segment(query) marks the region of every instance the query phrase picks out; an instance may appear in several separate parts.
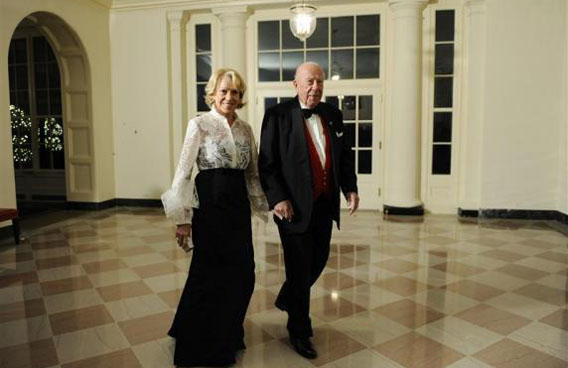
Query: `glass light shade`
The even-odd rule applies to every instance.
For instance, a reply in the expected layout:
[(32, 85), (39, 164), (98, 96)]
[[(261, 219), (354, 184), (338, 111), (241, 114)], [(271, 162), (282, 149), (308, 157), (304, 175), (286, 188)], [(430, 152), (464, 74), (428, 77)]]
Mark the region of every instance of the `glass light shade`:
[(292, 15), (290, 22), (290, 29), (293, 35), (300, 40), (304, 41), (308, 38), (314, 33), (316, 26), (316, 20), (315, 15), (316, 7), (311, 5), (302, 3), (303, 4), (297, 4), (290, 7), (290, 11)]

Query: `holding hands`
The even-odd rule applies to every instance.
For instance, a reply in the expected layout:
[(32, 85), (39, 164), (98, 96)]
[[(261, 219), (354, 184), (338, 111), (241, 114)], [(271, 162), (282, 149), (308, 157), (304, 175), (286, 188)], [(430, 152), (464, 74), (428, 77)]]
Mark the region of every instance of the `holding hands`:
[(188, 252), (193, 248), (192, 243), (190, 246), (191, 240), (191, 224), (180, 224), (182, 225), (177, 225), (176, 232), (176, 237), (178, 245), (186, 252)]

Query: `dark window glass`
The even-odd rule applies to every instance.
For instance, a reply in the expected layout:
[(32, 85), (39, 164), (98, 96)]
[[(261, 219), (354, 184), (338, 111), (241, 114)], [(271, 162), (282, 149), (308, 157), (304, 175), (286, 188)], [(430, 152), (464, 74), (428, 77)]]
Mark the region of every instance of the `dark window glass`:
[(435, 75), (446, 74), (453, 74), (454, 49), (454, 44), (436, 44), (435, 59)]
[(15, 60), (13, 60), (17, 63), (26, 63), (27, 61), (27, 40), (25, 39), (18, 39), (14, 41), (14, 46), (15, 52), (14, 50)]
[(451, 145), (434, 145), (433, 148), (432, 174), (440, 174), (444, 175), (448, 174), (449, 176), (451, 169)]
[(454, 41), (454, 10), (440, 10), (436, 12), (436, 42), (445, 41)]
[(51, 46), (47, 40), (47, 39), (44, 38), (46, 45), (46, 56), (47, 60), (51, 62), (56, 61), (56, 59), (52, 49)]
[(353, 79), (353, 49), (349, 50), (331, 50), (331, 68), (330, 75), (329, 79)]
[(211, 55), (196, 55), (196, 80), (199, 82), (207, 82), (211, 76), (212, 70), (212, 66)]
[(316, 62), (319, 66), (323, 68), (325, 73), (326, 79), (330, 78), (329, 77), (329, 70), (328, 51), (326, 50), (324, 51), (307, 51), (306, 54), (306, 61)]
[(280, 103), (282, 103), (293, 99), (293, 97), (281, 97), (280, 99)]
[(258, 46), (259, 50), (277, 50), (280, 48), (279, 39), (280, 41), (279, 21), (263, 21), (258, 23)]
[(357, 24), (357, 46), (370, 45), (380, 45), (380, 15), (366, 15), (364, 16), (356, 16)]
[(28, 70), (26, 65), (18, 65), (20, 66), (16, 66), (16, 88), (19, 89), (27, 89), (28, 87)]
[(361, 120), (372, 120), (373, 109), (372, 102), (372, 96), (358, 96), (359, 102), (358, 100), (359, 104), (358, 106), (359, 112), (358, 119)]
[(8, 59), (8, 64), (10, 65), (16, 62), (15, 59), (15, 41), (13, 38), (10, 42), (9, 48)]
[(61, 91), (58, 89), (53, 89), (55, 90), (50, 90), (49, 94), (50, 106), (50, 113), (54, 115), (61, 115), (62, 111), (61, 102)]
[(35, 82), (35, 87), (43, 89), (48, 87), (48, 65), (44, 63), (37, 63), (39, 64), (35, 64), (35, 74), (34, 78)]
[(196, 47), (196, 52), (206, 52), (211, 51), (211, 24), (201, 24), (195, 26), (195, 33), (196, 41), (195, 39)]
[(350, 148), (355, 146), (355, 124), (353, 123), (345, 123), (344, 126), (344, 134), (343, 138)]
[(355, 108), (356, 110), (355, 96), (345, 96), (342, 100), (342, 106), (341, 108), (343, 115), (344, 120), (355, 120)]
[(294, 80), (294, 76), (296, 68), (303, 62), (303, 52), (283, 52), (282, 57), (282, 77), (283, 81), (290, 81)]
[(49, 104), (48, 91), (44, 90), (42, 91), (36, 90), (36, 109), (37, 115), (48, 115), (49, 113)]
[(43, 62), (48, 61), (48, 47), (47, 40), (43, 37), (33, 37), (33, 52), (34, 62)]
[(259, 54), (259, 81), (280, 81), (280, 60), (279, 53), (263, 53)]
[(339, 101), (337, 96), (328, 96), (325, 101), (335, 107), (339, 109)]
[(56, 62), (50, 62), (48, 65), (48, 76), (49, 88), (55, 89), (59, 89), (60, 87), (60, 75), (58, 66)]
[(371, 174), (372, 172), (372, 151), (368, 150), (359, 150), (358, 153), (358, 173), (361, 174)]
[(316, 28), (313, 34), (306, 41), (306, 48), (313, 48), (328, 47), (329, 45), (328, 29), (329, 25), (329, 18), (317, 18)]
[(276, 98), (270, 97), (272, 98), (265, 98), (264, 100), (264, 104), (265, 110), (269, 109), (270, 107), (274, 106), (278, 103), (278, 99)]
[(434, 112), (434, 123), (433, 142), (439, 143), (441, 142), (450, 143), (452, 139), (452, 112)]
[(367, 49), (357, 49), (357, 67), (356, 78), (360, 79), (367, 78), (379, 78), (380, 48), (371, 48)]
[(54, 169), (64, 169), (64, 151), (62, 150), (60, 151), (52, 152), (53, 158)]
[(372, 124), (370, 123), (359, 123), (358, 126), (358, 147), (372, 147)]
[(30, 108), (29, 95), (27, 90), (23, 90), (25, 91), (20, 91), (16, 92), (16, 96), (18, 107), (22, 109), (25, 113), (29, 115), (30, 113)]
[(16, 89), (16, 71), (15, 73), (16, 68), (14, 66), (10, 66), (9, 69), (9, 88), (11, 91), (15, 89)]
[(292, 33), (290, 29), (290, 24), (289, 20), (282, 20), (282, 49), (302, 49), (304, 45), (303, 42), (296, 38)]
[(205, 84), (197, 84), (196, 88), (197, 104), (197, 111), (208, 111), (210, 110), (208, 105), (206, 104), (205, 99)]
[(354, 26), (353, 17), (339, 17), (335, 18), (331, 18), (331, 47), (353, 46), (354, 32)]
[(453, 77), (436, 77), (434, 83), (434, 107), (452, 107), (453, 95)]

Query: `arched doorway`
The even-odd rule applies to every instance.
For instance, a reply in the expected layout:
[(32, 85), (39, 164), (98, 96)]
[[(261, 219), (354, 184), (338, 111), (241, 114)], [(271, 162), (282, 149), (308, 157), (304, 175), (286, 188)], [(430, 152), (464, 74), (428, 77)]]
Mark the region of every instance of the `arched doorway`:
[(93, 196), (94, 187), (93, 183), (94, 173), (92, 148), (91, 87), (86, 53), (75, 32), (60, 18), (50, 13), (38, 12), (30, 15), (21, 21), (13, 34), (9, 50), (10, 106), (12, 121), (14, 164), (18, 207), (23, 213), (48, 208), (63, 207), (67, 201), (82, 201)]

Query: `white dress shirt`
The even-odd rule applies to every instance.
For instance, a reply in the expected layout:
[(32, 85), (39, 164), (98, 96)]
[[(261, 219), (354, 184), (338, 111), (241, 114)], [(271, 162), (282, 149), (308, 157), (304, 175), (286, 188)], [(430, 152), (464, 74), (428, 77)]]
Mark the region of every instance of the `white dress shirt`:
[[(325, 135), (322, 124), (322, 120), (319, 115), (314, 113), (308, 119), (304, 119), (309, 132), (321, 162), (323, 168), (325, 168), (326, 154), (326, 142)], [(300, 101), (301, 109), (307, 109), (307, 107)]]

